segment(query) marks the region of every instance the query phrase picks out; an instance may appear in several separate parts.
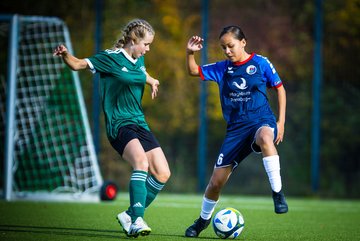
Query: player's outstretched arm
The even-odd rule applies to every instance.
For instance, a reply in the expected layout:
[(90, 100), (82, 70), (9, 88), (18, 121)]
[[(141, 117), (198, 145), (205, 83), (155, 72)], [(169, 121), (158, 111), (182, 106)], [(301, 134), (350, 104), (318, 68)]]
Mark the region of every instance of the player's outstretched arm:
[(79, 59), (68, 52), (68, 50), (64, 45), (60, 45), (56, 47), (53, 53), (54, 56), (61, 56), (65, 64), (69, 66), (71, 69), (76, 71), (79, 70), (88, 68), (88, 63), (84, 60), (86, 59)]
[(187, 64), (187, 68), (189, 75), (194, 76), (199, 76), (200, 72), (199, 74), (198, 64), (197, 64), (195, 59), (194, 52), (196, 52), (202, 49), (203, 47), (202, 43), (203, 43), (204, 40), (201, 37), (197, 36), (192, 36), (189, 40), (187, 44), (186, 55)]

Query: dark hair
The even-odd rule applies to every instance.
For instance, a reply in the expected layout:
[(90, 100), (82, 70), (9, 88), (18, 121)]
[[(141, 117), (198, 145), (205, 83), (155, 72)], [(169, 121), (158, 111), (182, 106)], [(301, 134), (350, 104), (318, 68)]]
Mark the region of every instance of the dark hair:
[(245, 39), (246, 40), (245, 34), (243, 32), (240, 27), (236, 26), (228, 26), (224, 28), (223, 29), (219, 36), (219, 39), (224, 35), (228, 33), (231, 33), (234, 37), (236, 39), (241, 40)]

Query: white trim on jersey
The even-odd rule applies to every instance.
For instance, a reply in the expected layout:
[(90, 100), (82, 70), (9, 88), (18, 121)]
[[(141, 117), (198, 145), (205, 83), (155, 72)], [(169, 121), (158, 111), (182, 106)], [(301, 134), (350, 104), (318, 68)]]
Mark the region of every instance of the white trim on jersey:
[(90, 60), (87, 58), (85, 58), (85, 60), (88, 64), (91, 72), (94, 74), (97, 72)]
[(122, 52), (127, 59), (134, 64), (137, 62), (137, 59), (135, 59), (131, 56), (122, 48), (121, 47), (120, 52)]

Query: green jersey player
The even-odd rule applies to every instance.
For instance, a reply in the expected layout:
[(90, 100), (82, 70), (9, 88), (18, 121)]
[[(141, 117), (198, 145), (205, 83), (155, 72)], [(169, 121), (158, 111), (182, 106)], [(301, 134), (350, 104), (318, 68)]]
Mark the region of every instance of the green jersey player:
[(169, 178), (170, 174), (169, 166), (165, 156), (158, 142), (146, 122), (141, 103), (146, 82), (152, 89), (152, 98), (156, 97), (160, 81), (151, 77), (146, 71), (144, 63), (144, 54), (150, 50), (150, 45), (153, 41), (155, 33), (151, 25), (143, 19), (134, 19), (127, 24), (123, 30), (123, 34), (112, 49), (108, 49), (88, 58), (80, 59), (70, 54), (65, 46), (60, 45), (54, 50), (54, 55), (61, 56), (64, 62), (73, 70), (90, 69), (93, 73), (100, 72), (100, 88), (102, 100), (102, 105), (105, 117), (107, 136), (114, 149), (132, 166), (133, 170), (129, 184), (130, 204), (129, 209), (118, 214), (117, 218), (127, 235), (133, 237), (140, 235), (148, 235), (152, 229), (143, 221), (145, 209), (150, 205)]

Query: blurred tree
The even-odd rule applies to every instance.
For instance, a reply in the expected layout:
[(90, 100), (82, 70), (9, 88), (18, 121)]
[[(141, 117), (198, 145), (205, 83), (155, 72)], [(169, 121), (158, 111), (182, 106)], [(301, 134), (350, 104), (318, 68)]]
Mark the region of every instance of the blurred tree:
[[(143, 105), (150, 126), (158, 138), (170, 163), (172, 176), (165, 190), (177, 192), (183, 191), (192, 192), (196, 190), (197, 134), (198, 125), (199, 79), (187, 76), (185, 65), (185, 47), (189, 36), (201, 34), (201, 1), (143, 0), (104, 0), (103, 27), (103, 49), (110, 48), (121, 34), (121, 28), (132, 18), (144, 18), (152, 24), (156, 31), (156, 35), (150, 51), (145, 58), (148, 72), (161, 82), (158, 99), (151, 100), (148, 87), (144, 96)], [(248, 39), (247, 50), (267, 56), (272, 61), (284, 82), (288, 96), (288, 102), (285, 141), (279, 146), (282, 162), (282, 174), (286, 191), (293, 195), (311, 194), (310, 175), (310, 140), (312, 99), (311, 94), (312, 82), (314, 0), (245, 0), (241, 1), (229, 0), (211, 0), (210, 5), (210, 23), (208, 51), (209, 62), (225, 59), (218, 43), (218, 35), (225, 25), (236, 24), (242, 27)], [(360, 174), (359, 159), (356, 151), (359, 145), (359, 121), (360, 71), (357, 67), (360, 63), (360, 0), (334, 0), (324, 2), (324, 79), (322, 97), (322, 134), (320, 195), (325, 196), (350, 197), (360, 197)], [(15, 13), (29, 15), (57, 16), (65, 21), (69, 27), (75, 54), (80, 57), (92, 56), (94, 49), (94, 35), (95, 19), (94, 0), (81, 0), (77, 1), (65, 0), (55, 4), (46, 0), (14, 0), (0, 2), (1, 13)], [(269, 186), (259, 156), (251, 155), (238, 169), (225, 191), (238, 193), (261, 194), (269, 192)], [(221, 112), (217, 85), (209, 82), (208, 95), (208, 162), (207, 167), (209, 176), (225, 133), (225, 124)], [(100, 164), (105, 179), (115, 180), (120, 186), (122, 190), (127, 189), (127, 183), (130, 173), (130, 168), (111, 147), (107, 140), (102, 118)], [(86, 71), (80, 73), (85, 99), (88, 106), (88, 113), (92, 113), (92, 75)], [(276, 99), (270, 90), (269, 95), (274, 111), (276, 111)]]
[(357, 151), (360, 144), (360, 111), (360, 104), (359, 100), (360, 96), (360, 69), (356, 67), (360, 64), (360, 0), (335, 0), (333, 1), (325, 1), (324, 4), (326, 14), (324, 20), (324, 73), (323, 96), (323, 119), (322, 128), (323, 134), (321, 163), (323, 177), (322, 180), (322, 195), (330, 196), (359, 197), (360, 169), (360, 158)]

